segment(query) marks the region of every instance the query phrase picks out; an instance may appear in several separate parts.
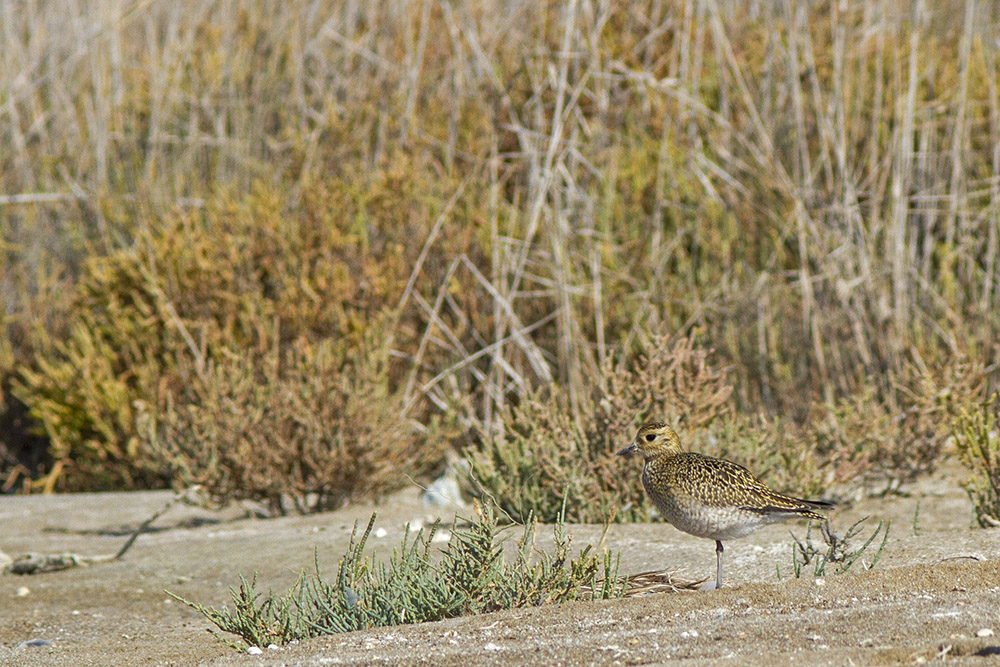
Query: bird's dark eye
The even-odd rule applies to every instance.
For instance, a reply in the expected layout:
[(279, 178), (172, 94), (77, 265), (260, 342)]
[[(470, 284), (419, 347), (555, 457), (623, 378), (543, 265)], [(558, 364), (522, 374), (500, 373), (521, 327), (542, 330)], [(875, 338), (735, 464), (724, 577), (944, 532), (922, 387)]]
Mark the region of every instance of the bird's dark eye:
[(648, 434), (644, 437), (647, 442), (651, 442), (655, 440), (657, 435), (653, 434)]

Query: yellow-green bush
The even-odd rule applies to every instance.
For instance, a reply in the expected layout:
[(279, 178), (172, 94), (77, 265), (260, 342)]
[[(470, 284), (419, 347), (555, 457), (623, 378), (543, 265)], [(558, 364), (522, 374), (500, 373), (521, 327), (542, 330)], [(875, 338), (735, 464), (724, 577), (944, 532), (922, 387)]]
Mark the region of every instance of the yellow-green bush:
[(983, 400), (973, 408), (963, 407), (955, 422), (956, 443), (964, 463), (971, 469), (972, 475), (966, 484), (966, 489), (972, 502), (977, 522), (984, 528), (1000, 528), (1000, 434), (997, 429), (1000, 401), (995, 393), (987, 400)]
[[(370, 344), (373, 328), (387, 338), (400, 323), (385, 316), (397, 304), (419, 248), (408, 241), (421, 224), (409, 218), (417, 211), (424, 222), (432, 217), (421, 206), (419, 188), (429, 186), (390, 174), (364, 188), (341, 181), (317, 187), (305, 196), (295, 212), (274, 191), (260, 186), (253, 195), (237, 200), (222, 192), (202, 210), (174, 213), (162, 219), (150, 220), (132, 247), (88, 260), (76, 285), (66, 317), (68, 333), (64, 340), (40, 330), (35, 333), (36, 360), (22, 370), (16, 391), (50, 439), (59, 489), (130, 488), (165, 484), (178, 469), (160, 456), (154, 457), (137, 437), (135, 403), (141, 401), (154, 411), (171, 400), (176, 405), (206, 396), (203, 391), (227, 392), (234, 375), (259, 376), (261, 359), (280, 358), (284, 376), (299, 378), (305, 370), (293, 368), (317, 354), (329, 385), (347, 365), (358, 373), (357, 353), (381, 349)], [(375, 374), (336, 380), (351, 382), (357, 394), (383, 403), (372, 408), (378, 416), (389, 405), (399, 412), (398, 400), (389, 398), (397, 381), (387, 358)], [(336, 344), (339, 363), (329, 359), (331, 353), (309, 352), (326, 339)], [(324, 412), (329, 419), (353, 407), (337, 404)], [(432, 257), (424, 265), (430, 273), (438, 267)], [(291, 409), (291, 405), (271, 403), (275, 409)]]

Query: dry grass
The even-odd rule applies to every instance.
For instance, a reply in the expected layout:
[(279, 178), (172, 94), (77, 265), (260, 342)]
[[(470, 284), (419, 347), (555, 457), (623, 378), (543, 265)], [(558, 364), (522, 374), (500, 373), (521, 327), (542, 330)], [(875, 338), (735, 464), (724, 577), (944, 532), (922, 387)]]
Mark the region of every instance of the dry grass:
[[(655, 331), (690, 333), (731, 369), (732, 405), (743, 413), (776, 415), (805, 429), (806, 444), (845, 462), (841, 477), (910, 457), (927, 468), (940, 445), (911, 449), (904, 423), (926, 376), (962, 357), (975, 366), (980, 388), (993, 378), (1000, 307), (1000, 55), (997, 6), (990, 3), (881, 1), (855, 4), (684, 2), (339, 2), (28, 2), (0, 4), (0, 284), (6, 345), (0, 351), (0, 386), (25, 403), (54, 451), (48, 483), (70, 487), (158, 483), (167, 472), (145, 468), (130, 403), (136, 398), (156, 406), (183, 385), (182, 367), (200, 376), (224, 353), (263, 340), (278, 317), (287, 340), (360, 339), (382, 309), (393, 313), (383, 335), (394, 351), (388, 391), (401, 396), (401, 413), (417, 433), (438, 413), (454, 418), (467, 433), (498, 433), (512, 407), (554, 384), (575, 421), (608, 363), (629, 363)], [(263, 191), (275, 202), (250, 247), (226, 246), (233, 215)], [(142, 298), (103, 305), (86, 290), (111, 284), (94, 268), (133, 257), (125, 275)], [(162, 247), (202, 241), (217, 249), (168, 280)], [(851, 434), (870, 420), (889, 439), (860, 446)], [(15, 435), (1, 435), (2, 469), (9, 476)], [(296, 228), (318, 220), (323, 233), (296, 240)], [(125, 352), (114, 342), (124, 336), (142, 342)], [(165, 235), (161, 220), (188, 220)], [(347, 298), (332, 297), (334, 284), (347, 284)]]

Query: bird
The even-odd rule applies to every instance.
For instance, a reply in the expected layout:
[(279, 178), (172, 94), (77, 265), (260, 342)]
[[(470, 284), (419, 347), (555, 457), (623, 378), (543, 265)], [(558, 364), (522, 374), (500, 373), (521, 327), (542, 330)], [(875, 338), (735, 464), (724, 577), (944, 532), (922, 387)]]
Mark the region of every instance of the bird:
[(667, 423), (656, 421), (643, 424), (631, 444), (616, 453), (621, 456), (641, 455), (644, 460), (642, 482), (648, 496), (663, 518), (681, 531), (699, 537), (715, 540), (717, 559), (715, 589), (722, 588), (723, 541), (745, 536), (766, 525), (792, 518), (804, 518), (827, 521), (827, 517), (817, 512), (833, 509), (833, 502), (798, 499), (773, 491), (761, 482), (746, 468), (733, 462), (692, 452), (683, 452), (678, 434)]

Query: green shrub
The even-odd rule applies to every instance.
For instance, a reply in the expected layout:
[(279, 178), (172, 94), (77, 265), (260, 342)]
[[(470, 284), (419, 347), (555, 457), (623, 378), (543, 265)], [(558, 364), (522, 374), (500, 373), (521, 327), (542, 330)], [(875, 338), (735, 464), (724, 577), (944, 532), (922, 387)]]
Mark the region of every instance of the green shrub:
[(955, 421), (954, 428), (956, 441), (963, 463), (971, 469), (972, 476), (965, 486), (972, 502), (977, 522), (984, 528), (1000, 526), (1000, 434), (998, 430), (1000, 402), (996, 393), (987, 400), (982, 401), (975, 409), (962, 409)]
[(132, 427), (134, 420), (133, 400), (138, 396), (153, 395), (160, 377), (162, 364), (155, 352), (144, 345), (146, 338), (138, 313), (107, 317), (81, 309), (65, 340), (42, 339), (46, 352), (35, 358), (33, 367), (25, 366), (20, 371), (13, 391), (30, 409), (30, 414), (42, 428), (49, 441), (48, 452), (54, 463), (45, 480), (45, 488), (65, 490), (143, 488), (163, 486), (167, 480), (142, 455)]
[[(554, 551), (538, 552), (534, 546), (537, 524), (533, 519), (524, 525), (513, 562), (503, 558), (503, 543), (508, 529), (500, 527), (492, 511), (482, 511), (466, 529), (452, 532), (446, 549), (437, 556), (430, 548), (438, 525), (410, 536), (408, 530), (398, 550), (394, 550), (388, 562), (362, 555), (375, 521), (374, 513), (359, 539), (356, 523), (350, 544), (333, 579), (324, 579), (317, 562), (314, 573), (303, 572), (288, 592), (280, 596), (271, 591), (265, 597), (256, 590), (256, 575), (250, 582), (240, 575), (240, 588), (231, 590), (234, 608), (212, 608), (177, 597), (181, 601), (202, 613), (222, 632), (237, 635), (248, 645), (261, 647), (320, 635), (356, 631), (375, 627), (432, 621), (460, 616), (577, 600), (609, 599), (625, 595), (626, 582), (617, 577), (618, 558), (607, 552), (599, 553), (587, 545), (575, 559), (570, 557), (571, 540), (560, 518), (554, 529)], [(223, 638), (237, 649), (243, 646)]]
[(910, 364), (894, 382), (895, 404), (880, 400), (874, 387), (867, 382), (857, 391), (821, 408), (820, 414), (811, 418), (806, 427), (808, 438), (814, 441), (819, 454), (829, 462), (832, 473), (829, 483), (841, 483), (860, 477), (877, 480), (904, 481), (931, 470), (939, 460), (954, 420), (968, 405), (979, 402), (987, 385), (989, 370), (982, 362), (954, 352), (931, 366), (922, 362)]
[(609, 368), (592, 384), (599, 389), (580, 404), (578, 418), (558, 391), (539, 392), (501, 413), (502, 433), (480, 433), (480, 442), (468, 452), (472, 490), (486, 496), (516, 518), (534, 514), (549, 520), (559, 511), (563, 495), (568, 499), (568, 512), (573, 521), (599, 522), (614, 514), (620, 521), (644, 520), (650, 511), (637, 476), (627, 474), (615, 452), (629, 442), (638, 421), (654, 418), (673, 420), (680, 428), (685, 449), (736, 461), (777, 489), (802, 496), (825, 495), (833, 484), (874, 481), (896, 483), (932, 468), (947, 436), (949, 422), (960, 407), (980, 395), (988, 377), (985, 366), (959, 354), (934, 366), (912, 365), (896, 388), (904, 403), (894, 407), (879, 401), (870, 386), (831, 405), (819, 404), (805, 424), (729, 411), (726, 370), (715, 371), (708, 364), (708, 352), (694, 348), (692, 336), (672, 342), (663, 337), (650, 344), (650, 351), (629, 367), (615, 371)]

